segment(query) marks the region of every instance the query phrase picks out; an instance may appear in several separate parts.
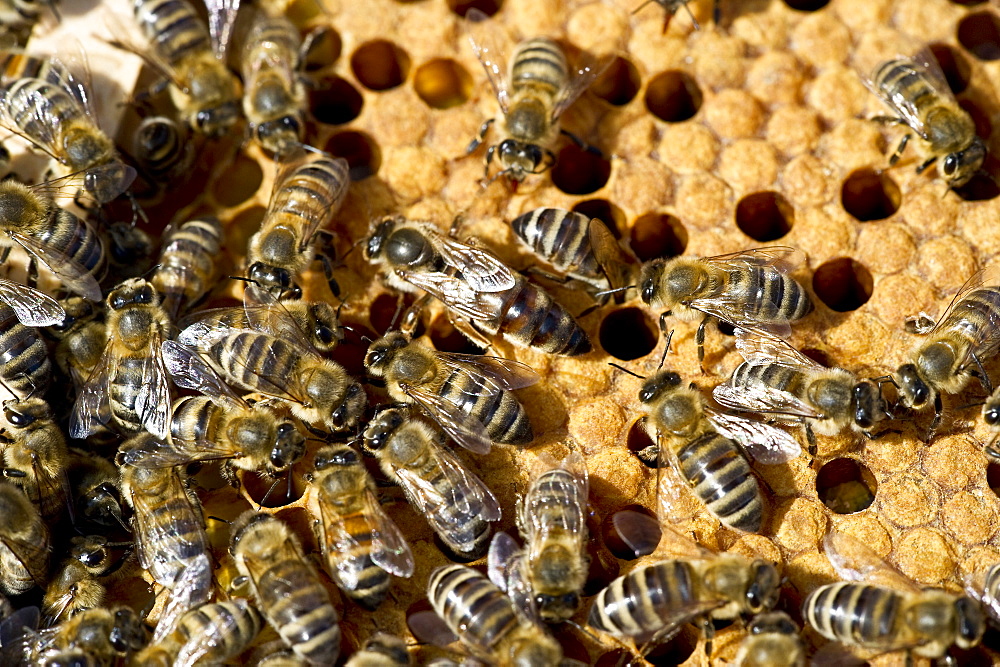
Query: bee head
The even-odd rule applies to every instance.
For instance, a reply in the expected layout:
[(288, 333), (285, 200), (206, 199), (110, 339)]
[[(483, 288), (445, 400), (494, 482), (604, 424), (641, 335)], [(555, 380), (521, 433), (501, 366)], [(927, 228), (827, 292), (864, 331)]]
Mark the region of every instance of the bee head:
[(398, 331), (388, 332), (388, 333), (380, 339), (375, 341), (371, 344), (365, 357), (364, 364), (369, 373), (379, 377), (384, 376), (386, 368), (395, 351), (407, 346), (409, 341), (406, 335)]
[(243, 540), (253, 536), (253, 534), (264, 528), (264, 524), (270, 523), (281, 526), (283, 525), (280, 520), (268, 514), (258, 512), (252, 509), (246, 511), (235, 519), (231, 526), (231, 530), (230, 553), (234, 554), (238, 546)]
[(639, 279), (639, 287), (640, 297), (644, 303), (651, 304), (657, 296), (659, 284), (662, 278), (665, 265), (664, 260), (654, 260), (643, 265)]
[(907, 407), (919, 409), (925, 406), (932, 398), (931, 389), (922, 377), (914, 364), (909, 363), (900, 366), (897, 372), (900, 386), (900, 395)]
[(879, 389), (873, 382), (863, 381), (855, 385), (852, 389), (851, 403), (854, 414), (855, 425), (865, 430), (870, 429), (887, 414), (887, 407)]
[(65, 310), (66, 316), (61, 324), (52, 325), (50, 328), (58, 332), (64, 332), (69, 330), (78, 322), (92, 319), (96, 314), (96, 310), (93, 304), (88, 300), (81, 297), (74, 296), (61, 300), (60, 303)]
[(681, 386), (682, 382), (681, 377), (676, 372), (665, 370), (660, 370), (646, 380), (639, 392), (639, 400), (645, 404), (652, 402), (669, 392)]
[(746, 592), (746, 604), (748, 612), (755, 614), (772, 609), (777, 603), (780, 592), (780, 578), (776, 569), (771, 563), (761, 560), (756, 560), (753, 564), (751, 582)]
[(352, 467), (361, 463), (357, 452), (347, 445), (332, 445), (323, 447), (317, 451), (315, 462), (315, 469), (318, 471), (333, 467)]
[(955, 601), (956, 625), (956, 644), (963, 649), (971, 648), (978, 644), (986, 629), (986, 622), (980, 604), (966, 596), (961, 596)]
[(376, 452), (382, 449), (387, 443), (391, 435), (405, 422), (405, 410), (398, 408), (382, 409), (369, 424), (364, 433), (363, 440), (363, 446), (367, 451)]
[(580, 595), (576, 592), (570, 592), (560, 595), (556, 595), (540, 594), (535, 597), (535, 604), (538, 609), (541, 619), (546, 622), (560, 622), (570, 618), (575, 613), (579, 606), (580, 602)]
[(22, 401), (12, 402), (4, 405), (4, 416), (7, 422), (13, 426), (19, 428), (25, 428), (39, 420), (52, 418), (51, 410), (46, 402), (40, 399), (34, 398), (29, 398)]
[(520, 183), (529, 174), (537, 174), (542, 173), (552, 167), (554, 160), (551, 156), (551, 152), (545, 150), (536, 144), (522, 142), (512, 139), (506, 139), (499, 144), (497, 151), (497, 157), (504, 173), (511, 182)]
[(798, 635), (798, 629), (792, 620), (784, 612), (766, 612), (758, 615), (754, 617), (747, 627), (748, 633), (752, 635), (769, 634)]
[(105, 482), (93, 488), (81, 498), (82, 512), (85, 518), (103, 526), (119, 526), (122, 522), (121, 496), (120, 491), (115, 485)]
[(123, 607), (114, 611), (114, 623), (108, 638), (116, 651), (122, 653), (138, 651), (146, 645), (147, 641), (146, 633), (142, 623), (136, 614), (129, 608)]
[(123, 282), (108, 294), (107, 301), (108, 307), (113, 310), (120, 310), (133, 305), (159, 305), (159, 296), (152, 284), (142, 278), (133, 278)]
[(948, 181), (950, 188), (960, 187), (968, 182), (981, 167), (985, 159), (987, 151), (986, 145), (977, 135), (972, 142), (963, 150), (948, 154), (940, 161), (939, 168), (940, 175)]
[(990, 426), (996, 426), (1000, 421), (1000, 400), (996, 400), (991, 397), (984, 406), (982, 413), (984, 422)]
[(193, 117), (192, 125), (196, 131), (209, 137), (219, 137), (224, 135), (235, 123), (239, 115), (239, 110), (235, 101), (230, 101), (211, 108), (197, 110)]
[(355, 424), (357, 420), (357, 416), (362, 413), (367, 403), (367, 397), (361, 386), (357, 382), (353, 382), (346, 387), (342, 402), (334, 409), (331, 416), (332, 423), (335, 428), (341, 429), (349, 427)]
[(389, 216), (379, 222), (365, 244), (363, 255), (366, 260), (371, 260), (380, 256), (384, 246), (390, 235), (399, 221), (397, 218)]
[(285, 470), (303, 457), (305, 449), (305, 439), (295, 426), (289, 422), (283, 422), (277, 427), (275, 443), (269, 455), (269, 461), (276, 470)]
[(320, 351), (330, 351), (344, 339), (344, 331), (340, 324), (335, 309), (325, 301), (311, 304), (308, 309), (309, 317), (308, 323), (312, 330), (313, 343)]
[(259, 124), (253, 129), (257, 140), (266, 150), (276, 154), (284, 153), (294, 146), (300, 143), (303, 127), (299, 119), (291, 114)]

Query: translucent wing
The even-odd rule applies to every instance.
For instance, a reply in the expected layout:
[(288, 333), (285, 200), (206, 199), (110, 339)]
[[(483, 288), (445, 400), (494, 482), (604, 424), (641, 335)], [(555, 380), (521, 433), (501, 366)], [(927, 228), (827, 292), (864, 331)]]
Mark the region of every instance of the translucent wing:
[(466, 26), (470, 43), (477, 58), (482, 65), (503, 113), (507, 113), (510, 101), (507, 80), (508, 73), (506, 56), (497, 32), (502, 29), (495, 22), (491, 21), (487, 15), (477, 8), (470, 8), (466, 14)]
[(668, 613), (661, 616), (664, 624), (640, 649), (640, 653), (644, 654), (653, 647), (666, 643), (678, 633), (684, 625), (705, 616), (714, 610), (727, 604), (726, 600), (692, 600), (685, 604), (671, 607)]
[(62, 324), (66, 314), (62, 306), (59, 302), (38, 290), (10, 280), (0, 279), (0, 299), (13, 309), (19, 321), (23, 324), (30, 326), (49, 326)]
[(158, 332), (152, 331), (150, 337), (150, 344), (140, 364), (140, 378), (141, 387), (135, 399), (135, 410), (146, 430), (158, 438), (168, 438), (171, 413), (171, 404), (170, 387), (167, 370), (161, 356), (161, 338)]
[(399, 577), (409, 577), (413, 574), (414, 564), (412, 553), (408, 544), (395, 524), (382, 508), (375, 494), (368, 489), (365, 499), (365, 511), (368, 518), (372, 523), (372, 549), (371, 556), (374, 563), (387, 572)]
[[(350, 181), (348, 162), (342, 158), (334, 158), (328, 154), (314, 149), (309, 151), (302, 150), (290, 152), (282, 161), (279, 172), (275, 179), (270, 201), (262, 222), (262, 228), (275, 216), (297, 216), (305, 223), (299, 231), (299, 252), (303, 252), (312, 244), (315, 233), (340, 207), (346, 195)], [(315, 206), (318, 201), (322, 206)]]
[(48, 580), (47, 575), (47, 559), (39, 544), (28, 542), (14, 538), (8, 535), (0, 535), (0, 541), (14, 558), (18, 560), (27, 571), (36, 585), (44, 588)]
[(870, 77), (861, 77), (867, 88), (878, 97), (913, 130), (926, 140), (929, 136), (918, 105), (913, 97), (903, 93), (904, 87), (890, 89), (879, 85), (877, 79), (879, 71), (890, 63), (894, 64), (893, 69), (906, 69), (906, 76), (918, 78), (937, 96), (944, 100), (950, 100), (952, 104), (958, 105), (936, 60), (926, 48), (911, 58), (900, 57), (879, 65)]
[[(204, 664), (202, 661), (208, 653), (225, 641), (235, 633), (244, 631), (239, 625), (238, 619), (227, 614), (216, 616), (214, 622), (202, 626), (202, 631), (189, 637), (177, 653), (173, 663), (173, 667), (194, 667), (199, 664)], [(228, 603), (240, 606), (245, 614), (252, 608), (251, 602), (244, 598), (231, 598)]]
[[(147, 494), (143, 489), (132, 488), (130, 498), (133, 509), (134, 534), (136, 539), (136, 552), (142, 567), (154, 573), (163, 570), (163, 564), (179, 560), (188, 554), (195, 554), (186, 561), (191, 562), (207, 550), (207, 538), (202, 528), (202, 509), (194, 505), (187, 493), (184, 484), (176, 470), (164, 469), (156, 472), (157, 477), (163, 476), (164, 490), (154, 495)], [(163, 498), (170, 499), (172, 508), (171, 521), (161, 521), (160, 516), (160, 504)], [(175, 522), (185, 523), (189, 526), (198, 526), (199, 530), (177, 531)], [(174, 586), (174, 581), (158, 581), (161, 585)]]
[(795, 248), (784, 246), (768, 246), (703, 258), (704, 262), (718, 265), (722, 268), (767, 267), (773, 267), (783, 272), (788, 272), (805, 263), (806, 257), (804, 251)]
[(212, 570), (208, 553), (199, 553), (184, 567), (170, 588), (170, 596), (156, 625), (152, 641), (156, 643), (172, 633), (181, 617), (188, 611), (209, 601), (212, 584)]
[(460, 271), (463, 279), (476, 291), (485, 292), (501, 292), (512, 288), (518, 283), (514, 271), (491, 253), (483, 249), (444, 237), (438, 237), (438, 248), (447, 263)]
[(801, 446), (797, 439), (785, 430), (773, 425), (739, 416), (722, 413), (706, 408), (705, 413), (719, 433), (739, 444), (755, 461), (765, 465), (773, 465), (785, 463), (799, 456), (801, 452)]
[[(7, 231), (11, 238), (50, 270), (63, 284), (66, 288), (92, 301), (99, 302), (102, 294), (99, 284), (95, 278), (86, 267), (67, 255), (58, 253), (48, 245), (37, 240), (32, 236), (20, 233)], [(99, 241), (102, 246), (104, 241)]]
[(620, 538), (636, 557), (648, 555), (654, 552), (662, 537), (662, 531), (658, 520), (647, 514), (632, 510), (621, 510), (614, 513), (611, 518), (611, 523)]
[(161, 343), (161, 355), (167, 372), (179, 387), (192, 389), (214, 399), (224, 406), (233, 403), (240, 405), (246, 405), (245, 401), (234, 392), (214, 369), (194, 350), (175, 341), (166, 340)]
[(295, 63), (288, 59), (281, 57), (283, 50), (275, 47), (268, 48), (267, 44), (274, 44), (264, 39), (268, 32), (280, 27), (285, 34), (298, 40), (299, 36), (298, 30), (283, 16), (269, 16), (260, 12), (255, 20), (249, 36), (245, 40), (243, 64), (242, 64), (245, 90), (253, 90), (257, 87), (256, 80), (262, 71), (282, 77), (289, 82), (296, 81)]
[(540, 550), (554, 533), (568, 533), (572, 538), (575, 552), (582, 551), (586, 533), (586, 520), (588, 481), (585, 463), (579, 452), (573, 452), (555, 467), (540, 474), (531, 484), (524, 498), (520, 512), (521, 524), (525, 528), (529, 558), (534, 559), (540, 557)]
[(111, 345), (109, 344), (89, 377), (81, 389), (76, 399), (70, 419), (69, 430), (70, 437), (76, 439), (82, 439), (96, 432), (99, 426), (106, 424), (110, 421), (111, 415), (109, 400), (110, 391), (109, 382), (113, 368), (117, 362), (111, 352)]
[(492, 393), (502, 390), (514, 390), (524, 388), (535, 384), (539, 381), (540, 377), (536, 371), (522, 362), (498, 357), (442, 352), (436, 352), (437, 356), (440, 362), (449, 369), (460, 370), (468, 374), (470, 367), (474, 371), (487, 377), (491, 381), (485, 388)]
[(826, 369), (815, 361), (800, 352), (785, 341), (772, 336), (762, 335), (742, 329), (738, 329), (734, 332), (736, 339), (736, 349), (747, 362), (758, 364), (763, 363), (777, 364), (795, 370), (805, 372), (812, 372)]
[[(57, 131), (65, 125), (59, 117), (51, 101), (44, 93), (48, 90), (43, 80), (26, 77), (20, 80), (21, 86), (0, 90), (0, 127), (32, 144), (38, 149), (61, 163), (65, 164), (65, 160)], [(24, 123), (30, 127), (30, 131), (21, 127)], [(28, 83), (36, 83), (30, 88), (26, 87)], [(75, 104), (71, 98), (67, 103)]]
[(840, 578), (849, 581), (885, 586), (899, 590), (911, 592), (920, 592), (919, 587), (910, 579), (880, 557), (861, 541), (844, 533), (831, 529), (824, 538), (824, 551)]
[(931, 333), (943, 330), (946, 326), (960, 328), (962, 336), (970, 338), (972, 343), (968, 348), (963, 362), (968, 362), (971, 355), (975, 354), (981, 358), (995, 353), (1000, 347), (1000, 313), (995, 309), (976, 308), (977, 313), (985, 320), (979, 327), (973, 327), (948, 321), (956, 307), (978, 289), (988, 288), (995, 292), (1000, 292), (1000, 264), (993, 264), (976, 272), (961, 287), (943, 314), (938, 320)]
[(631, 283), (634, 272), (639, 263), (637, 258), (632, 253), (625, 250), (605, 224), (599, 218), (592, 218), (588, 227), (588, 235), (595, 258), (605, 275), (612, 289), (621, 288)]
[(474, 320), (490, 319), (494, 314), (494, 310), (481, 303), (479, 291), (475, 289), (463, 278), (452, 276), (444, 273), (423, 271), (417, 272), (397, 270), (396, 274), (400, 278), (427, 292), (439, 300), (447, 307), (463, 317)]
[(452, 403), (435, 393), (426, 391), (417, 386), (401, 385), (402, 391), (414, 400), (457, 444), (478, 454), (488, 454), (492, 446), (492, 440), (487, 433), (486, 428), (479, 419), (463, 411), (459, 406)]
[(349, 531), (344, 517), (338, 513), (331, 502), (319, 502), (318, 506), (321, 521), (318, 527), (321, 549), (326, 558), (331, 574), (335, 573), (338, 586), (348, 591), (356, 591), (361, 584), (361, 576), (363, 569), (363, 559), (357, 554), (364, 553), (365, 548), (354, 535), (357, 528), (355, 524)]
[(240, 4), (240, 0), (205, 0), (205, 5), (208, 12), (208, 26), (214, 53), (220, 61), (225, 62), (228, 48)]
[(499, 531), (493, 535), (488, 553), (488, 577), (498, 587), (507, 592), (508, 578), (508, 569), (515, 562), (515, 558), (520, 552), (520, 548), (512, 537), (507, 532)]
[(57, 85), (72, 97), (84, 112), (95, 129), (99, 127), (93, 98), (90, 91), (93, 90), (92, 75), (88, 60), (82, 44), (78, 41), (72, 49), (67, 48), (63, 51), (64, 55), (60, 57), (49, 57), (45, 74), (47, 80)]
[(142, 468), (167, 468), (191, 463), (197, 461), (206, 461), (238, 457), (241, 453), (221, 443), (204, 439), (188, 440), (172, 437), (165, 439), (146, 439), (120, 452), (122, 463)]
[(609, 53), (597, 58), (588, 58), (580, 64), (574, 76), (570, 77), (565, 86), (559, 92), (552, 110), (551, 121), (556, 121), (572, 104), (614, 61), (616, 57), (614, 53)]
[(994, 623), (1000, 623), (1000, 564), (989, 567), (985, 572), (979, 571), (973, 573), (966, 578), (965, 585), (966, 593), (974, 599), (978, 600)]

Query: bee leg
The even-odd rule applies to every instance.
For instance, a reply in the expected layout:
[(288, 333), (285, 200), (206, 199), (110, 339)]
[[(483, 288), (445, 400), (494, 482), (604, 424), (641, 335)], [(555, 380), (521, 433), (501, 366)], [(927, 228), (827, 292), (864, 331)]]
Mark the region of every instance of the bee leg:
[(655, 444), (646, 447), (636, 452), (635, 455), (641, 462), (649, 468), (654, 469), (659, 468), (659, 446)]
[(239, 489), (241, 485), (238, 477), (232, 465), (222, 465), (219, 469), (220, 476), (234, 489)]
[[(468, 155), (475, 151), (483, 142), (487, 133), (494, 122), (496, 118), (491, 118), (482, 124), (478, 136), (470, 142), (466, 149), (466, 155)], [(492, 146), (488, 154), (491, 156), (494, 148)]]
[(485, 164), (484, 169), (484, 179), (487, 179), (489, 174), (489, 169), (495, 154), (496, 146), (490, 146), (486, 154)]
[(318, 242), (316, 250), (316, 257), (322, 265), (324, 274), (333, 295), (340, 300), (340, 287), (333, 275), (335, 261), (334, 259), (337, 255), (334, 245), (334, 235), (328, 231), (324, 230), (317, 234), (317, 238)]
[(603, 158), (604, 154), (601, 150), (594, 146), (589, 144), (574, 134), (564, 129), (560, 129), (560, 133), (567, 137), (580, 148), (585, 151), (589, 152)]
[(937, 158), (933, 157), (927, 160), (923, 163), (917, 167), (916, 172), (917, 174), (921, 174), (931, 166), (933, 165)]
[(993, 394), (993, 386), (988, 374), (978, 356), (974, 353), (970, 355), (978, 370), (977, 375), (983, 387), (987, 394)]
[(707, 657), (711, 657), (713, 650), (713, 642), (715, 633), (715, 629), (710, 619), (706, 616), (703, 620), (702, 625), (703, 632), (706, 640), (705, 645), (705, 653)]
[(909, 134), (904, 135), (899, 144), (889, 159), (889, 165), (893, 166), (898, 163), (905, 149), (911, 135)]
[(709, 317), (704, 317), (696, 332), (696, 341), (700, 368), (702, 373), (706, 373), (704, 365), (705, 352), (704, 345), (706, 327), (709, 321)]
[(942, 400), (940, 393), (937, 393), (934, 402), (935, 414), (927, 433), (926, 440), (928, 443), (932, 439), (941, 422), (943, 409)]
[(804, 423), (804, 428), (807, 444), (807, 451), (811, 457), (815, 457), (817, 452), (817, 444), (814, 432), (810, 423)]

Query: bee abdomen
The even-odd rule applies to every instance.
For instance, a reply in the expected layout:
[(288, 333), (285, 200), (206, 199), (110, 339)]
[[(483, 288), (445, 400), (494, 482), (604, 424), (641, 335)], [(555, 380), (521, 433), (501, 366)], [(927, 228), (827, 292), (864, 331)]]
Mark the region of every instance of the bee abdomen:
[(567, 270), (579, 275), (597, 278), (602, 276), (589, 239), (589, 217), (579, 213), (555, 208), (539, 208), (515, 218), (511, 223), (513, 232), (538, 255), (560, 270)]
[(589, 338), (570, 313), (557, 303), (545, 292), (522, 278), (519, 285), (512, 288), (513, 296), (506, 304), (499, 327), (500, 333), (526, 346), (535, 348), (548, 353), (570, 356), (574, 356), (587, 353), (592, 349)]
[(883, 645), (894, 633), (897, 613), (901, 600), (900, 596), (892, 591), (873, 586), (854, 583), (841, 582), (822, 586), (808, 596), (803, 606), (803, 614), (815, 630), (828, 639), (859, 645)]
[(156, 182), (166, 181), (172, 177), (180, 174), (181, 169), (186, 168), (193, 157), (193, 145), (187, 142), (185, 129), (173, 120), (162, 116), (145, 118), (136, 131), (133, 150), (135, 159), (141, 164), (141, 170)]
[(813, 310), (812, 302), (802, 286), (792, 278), (772, 268), (751, 268), (744, 271), (730, 271), (732, 283), (731, 288), (735, 293), (748, 295), (746, 312), (762, 323), (794, 321), (803, 317)]
[(939, 97), (925, 76), (911, 61), (904, 59), (895, 59), (883, 63), (875, 73), (873, 78), (875, 85), (887, 99), (893, 99), (902, 91), (906, 91), (906, 98), (918, 109), (923, 109), (936, 103)]
[(184, 0), (134, 0), (134, 12), (137, 20), (147, 37), (153, 44), (158, 54), (170, 64), (175, 65), (190, 55), (203, 52), (210, 52), (211, 46), (210, 38), (206, 29), (199, 19), (193, 6)]
[(539, 523), (568, 530), (580, 530), (586, 521), (582, 512), (587, 499), (571, 497), (578, 494), (567, 493), (565, 489), (577, 489), (576, 482), (573, 473), (562, 469), (554, 469), (546, 472), (536, 480), (525, 501), (524, 511), (539, 518)]
[(689, 565), (683, 561), (669, 560), (645, 566), (615, 580), (595, 597), (588, 616), (588, 625), (619, 638), (639, 637), (655, 633), (663, 628), (665, 618), (669, 618), (673, 609), (680, 608), (694, 600), (694, 592), (692, 588), (692, 573)]
[(428, 597), (437, 614), (454, 630), (461, 629), (463, 636), (470, 638), (483, 647), (492, 647), (519, 624), (512, 605), (503, 592), (482, 575), (470, 568), (460, 565), (449, 565), (437, 569), (432, 573), (428, 585)]
[[(295, 172), (275, 194), (271, 210), (275, 213), (300, 217), (318, 216), (323, 222), (337, 211), (333, 209), (344, 195), (349, 184), (349, 174), (346, 160), (320, 157), (298, 167)], [(311, 239), (300, 239), (300, 243), (305, 243)]]
[(177, 313), (185, 302), (187, 306), (196, 301), (208, 291), (215, 269), (215, 259), (219, 254), (222, 235), (221, 223), (215, 218), (189, 220), (168, 236), (159, 264), (150, 281), (163, 296), (163, 306), (168, 312)]
[(136, 433), (142, 430), (143, 422), (142, 417), (138, 414), (136, 404), (140, 393), (146, 390), (145, 369), (147, 365), (147, 361), (143, 356), (121, 357), (109, 385), (109, 402), (114, 420), (120, 429), (129, 433)]
[(101, 237), (86, 221), (59, 207), (52, 206), (49, 223), (36, 234), (38, 242), (59, 254), (64, 255), (83, 267), (99, 282), (105, 277), (107, 270), (107, 254)]
[(524, 408), (511, 392), (501, 389), (493, 391), (483, 389), (487, 378), (475, 376), (461, 370), (454, 370), (441, 386), (440, 395), (459, 407), (463, 411), (475, 417), (485, 426), (487, 434), (494, 442), (508, 444), (529, 444), (533, 438), (533, 431)]
[(296, 654), (317, 664), (333, 664), (340, 652), (341, 633), (336, 612), (327, 593), (311, 570), (300, 561), (288, 560), (276, 564), (261, 574), (257, 586), (258, 592), (264, 599), (260, 601), (269, 622)]
[(757, 387), (766, 387), (776, 390), (796, 394), (802, 383), (803, 375), (800, 371), (775, 363), (744, 362), (734, 370), (730, 380), (730, 385), (734, 387), (746, 388)]
[(19, 398), (23, 399), (33, 394), (43, 394), (51, 382), (51, 364), (45, 344), (34, 327), (25, 326), (19, 322), (13, 309), (0, 302), (0, 377), (7, 388)]
[[(972, 291), (957, 304), (941, 327), (944, 330), (955, 330), (960, 331), (970, 340), (975, 340), (979, 331), (984, 327), (990, 327), (994, 321), (1000, 317), (1000, 288), (992, 287), (984, 287)], [(994, 343), (986, 347), (979, 347), (974, 351), (979, 357), (988, 356), (1000, 347), (1000, 343)]]
[(511, 91), (529, 86), (545, 90), (553, 99), (567, 80), (567, 63), (561, 48), (552, 40), (544, 38), (534, 38), (520, 44), (512, 60), (511, 75)]
[(265, 334), (250, 332), (243, 332), (228, 337), (211, 347), (210, 352), (229, 378), (246, 389), (254, 391), (266, 383), (265, 378), (288, 378), (295, 377), (297, 352), (282, 340)]
[(201, 659), (225, 660), (241, 652), (260, 632), (262, 623), (259, 613), (244, 599), (205, 604), (185, 614), (179, 621), (178, 630), (189, 643), (198, 643), (191, 648), (198, 650), (208, 645), (212, 648)]
[(214, 435), (217, 431), (219, 422), (223, 419), (223, 409), (210, 398), (205, 396), (190, 396), (182, 398), (175, 402), (172, 412), (171, 431), (171, 437), (192, 441), (201, 440), (212, 440)]
[(755, 532), (760, 530), (763, 517), (763, 498), (757, 478), (753, 474), (745, 457), (731, 440), (713, 432), (698, 437), (678, 451), (681, 473), (709, 510), (728, 526), (744, 531)]
[[(362, 515), (354, 515), (343, 518), (341, 529), (350, 535), (355, 545), (347, 551), (338, 551), (329, 553), (330, 566), (329, 571), (337, 586), (359, 604), (370, 611), (374, 611), (386, 597), (390, 583), (390, 575), (373, 562), (371, 557), (372, 541), (372, 524)], [(345, 573), (355, 578), (356, 582), (346, 582), (344, 578)]]
[(6, 103), (12, 114), (14, 124), (29, 137), (36, 138), (50, 135), (54, 128), (58, 129), (80, 117), (80, 109), (73, 99), (58, 87), (43, 80), (32, 78), (20, 78), (11, 84), (6, 92)]

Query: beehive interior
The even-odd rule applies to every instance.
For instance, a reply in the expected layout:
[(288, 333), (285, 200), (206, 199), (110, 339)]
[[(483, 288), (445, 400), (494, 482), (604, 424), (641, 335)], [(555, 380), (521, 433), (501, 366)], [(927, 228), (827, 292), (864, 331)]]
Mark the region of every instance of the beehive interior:
[[(664, 30), (664, 12), (653, 4), (634, 14), (632, 1), (520, 0), (371, 0), (365, 3), (295, 0), (286, 11), (303, 32), (320, 26), (331, 29), (307, 65), (311, 117), (306, 142), (348, 160), (356, 179), (339, 214), (330, 224), (344, 261), (335, 274), (346, 302), (342, 318), (360, 334), (379, 335), (389, 327), (398, 302), (355, 248), (376, 216), (391, 213), (448, 227), (456, 215), (465, 215), (462, 234), (474, 236), (519, 270), (534, 263), (509, 231), (509, 220), (538, 206), (561, 207), (600, 217), (644, 259), (682, 254), (708, 256), (773, 243), (801, 248), (809, 260), (796, 274), (815, 298), (816, 310), (793, 328), (792, 343), (820, 362), (876, 377), (897, 368), (914, 342), (903, 330), (904, 319), (921, 311), (939, 315), (953, 291), (1000, 252), (1000, 173), (995, 156), (968, 185), (950, 192), (932, 169), (918, 176), (912, 147), (896, 167), (886, 168), (901, 131), (866, 120), (886, 111), (858, 76), (884, 60), (929, 46), (994, 156), (1000, 144), (991, 132), (1000, 81), (1000, 17), (986, 2), (934, 0), (722, 0), (720, 24), (713, 23), (711, 2), (696, 0), (688, 4), (701, 29), (681, 10)], [(943, 427), (929, 445), (918, 439), (922, 427), (908, 424), (875, 440), (821, 436), (815, 461), (805, 454), (785, 466), (755, 466), (769, 490), (770, 514), (761, 535), (734, 535), (694, 503), (680, 525), (705, 545), (773, 559), (787, 579), (781, 605), (796, 617), (804, 595), (835, 576), (819, 544), (829, 525), (861, 538), (919, 584), (959, 591), (966, 575), (1000, 561), (996, 540), (1000, 519), (1000, 467), (988, 465), (980, 443), (990, 437), (977, 414), (982, 391), (976, 384), (961, 396), (949, 397)], [(577, 359), (550, 357), (496, 341), (492, 353), (523, 361), (541, 372), (543, 382), (520, 392), (538, 436), (532, 448), (497, 447), (488, 456), (461, 455), (487, 481), (505, 511), (499, 527), (513, 533), (513, 509), (540, 455), (562, 456), (571, 441), (588, 460), (595, 533), (608, 515), (630, 505), (653, 509), (655, 474), (632, 454), (650, 443), (637, 425), (639, 381), (607, 365), (613, 360), (642, 375), (657, 368), (663, 348), (656, 317), (637, 301), (600, 307), (582, 320), (598, 351)], [(466, 39), (462, 16), (471, 6), (485, 11), (508, 44), (539, 34), (557, 39), (570, 53), (618, 51), (614, 63), (563, 117), (563, 126), (604, 153), (600, 156), (561, 139), (555, 168), (512, 191), (499, 179), (484, 187), (482, 153), (463, 154), (484, 120), (498, 113), (493, 93)], [(226, 225), (225, 272), (241, 273), (247, 240), (263, 216), (277, 166), (258, 148), (237, 136), (205, 145), (195, 173), (166, 198), (143, 201), (154, 228), (202, 213), (216, 213)], [(376, 613), (363, 612), (338, 596), (348, 651), (377, 629), (408, 637), (417, 662), (442, 652), (413, 640), (404, 621), (408, 612), (423, 608), (428, 574), (447, 561), (427, 525), (394, 488), (381, 489), (386, 508), (409, 540), (417, 563), (412, 580), (395, 582), (390, 597)], [(695, 354), (695, 323), (678, 323), (666, 364), (707, 391), (740, 362), (730, 336), (710, 326), (704, 375)], [(565, 627), (556, 631), (571, 658), (603, 665), (616, 664), (623, 650)], [(655, 664), (707, 664), (701, 636), (691, 628), (654, 655)], [(422, 331), (439, 350), (471, 351), (439, 306), (424, 312)], [(315, 548), (300, 495), (315, 446), (295, 474), (292, 502), (271, 508)], [(253, 505), (203, 481), (206, 513), (228, 519)], [(641, 561), (617, 560), (605, 549), (593, 566), (588, 595)], [(732, 661), (743, 633), (738, 625), (718, 632), (712, 662)], [(351, 335), (334, 357), (360, 376), (365, 343)], [(225, 523), (209, 521), (223, 585), (229, 579)], [(587, 295), (554, 285), (552, 294), (576, 313), (592, 304)], [(305, 297), (332, 299), (321, 271), (310, 272)], [(242, 496), (260, 501), (268, 484), (246, 474)], [(220, 284), (209, 305), (235, 299), (240, 287)], [(990, 636), (974, 655), (996, 660)], [(372, 402), (384, 400), (384, 390), (368, 387)], [(874, 659), (877, 665), (901, 659), (896, 654)], [(119, 142), (127, 142), (128, 110)]]

